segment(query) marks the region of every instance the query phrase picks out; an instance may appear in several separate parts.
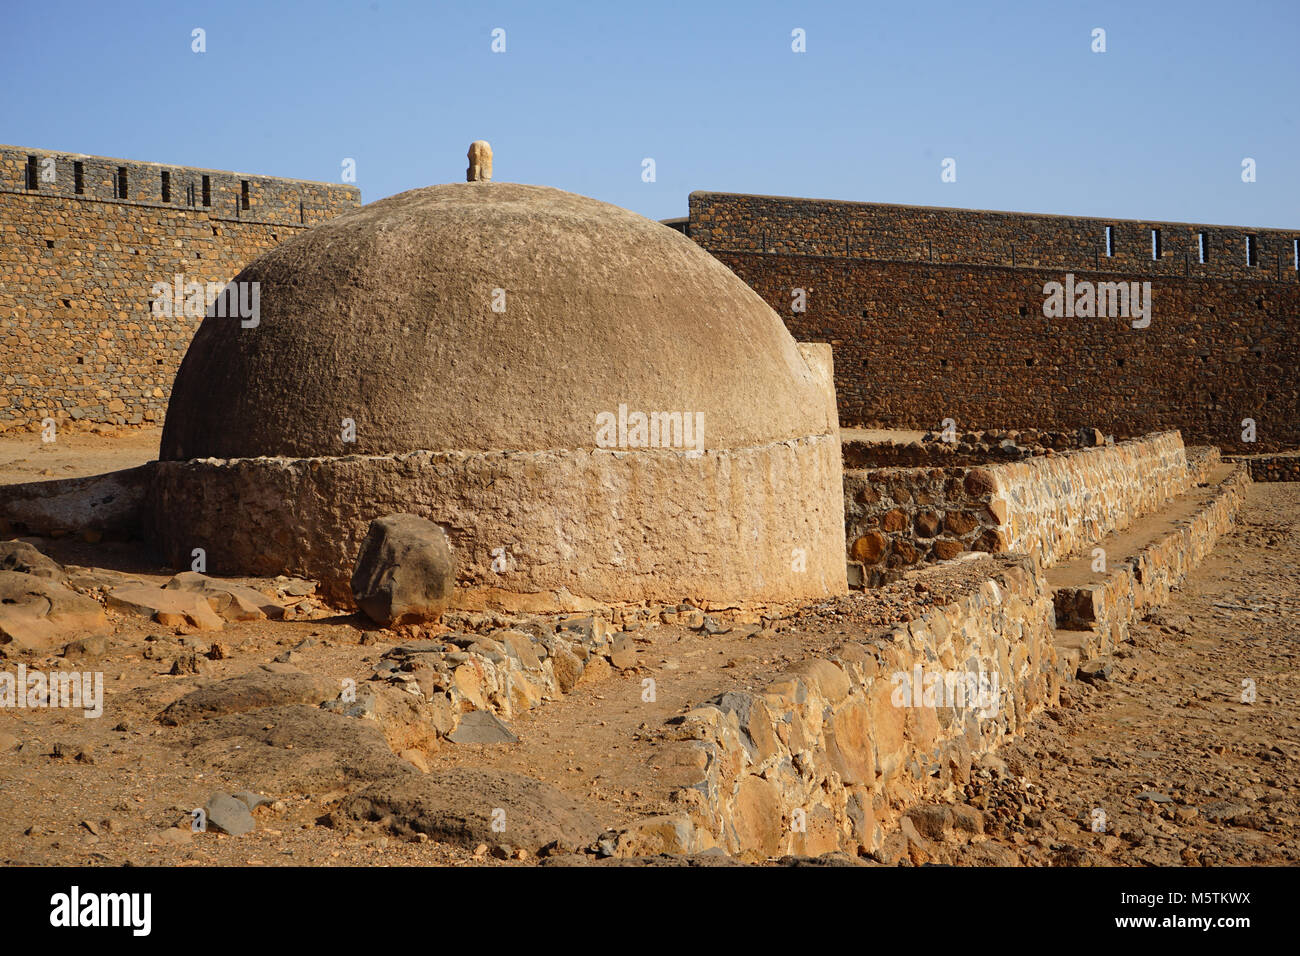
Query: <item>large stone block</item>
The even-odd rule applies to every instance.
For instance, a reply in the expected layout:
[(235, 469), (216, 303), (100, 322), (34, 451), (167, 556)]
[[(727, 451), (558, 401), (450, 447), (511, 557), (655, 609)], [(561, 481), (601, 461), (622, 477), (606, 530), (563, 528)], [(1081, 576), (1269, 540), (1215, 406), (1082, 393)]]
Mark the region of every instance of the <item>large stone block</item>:
[(875, 779), (874, 746), (872, 738), (872, 726), (869, 708), (862, 701), (850, 700), (837, 711), (827, 727), (827, 751), (832, 766), (839, 774), (843, 783), (847, 785), (872, 785)]
[(203, 596), (195, 592), (142, 585), (117, 588), (107, 594), (106, 599), (108, 606), (154, 620), (166, 626), (187, 626), (202, 630), (220, 630), (223, 626), (222, 619)]
[(374, 621), (385, 626), (438, 620), (447, 606), (454, 588), (455, 564), (446, 535), (440, 527), (427, 520), (411, 514), (395, 514), (373, 520), (357, 558), (352, 577), (353, 596), (361, 610)]
[(50, 579), (16, 571), (0, 571), (0, 643), (6, 655), (15, 652), (49, 652), (60, 641), (79, 631), (104, 629), (107, 622), (102, 608), (96, 601), (70, 590)]
[(782, 808), (777, 789), (766, 780), (752, 775), (742, 778), (733, 802), (732, 824), (742, 852), (757, 853), (766, 856), (773, 856), (783, 850), (788, 836), (786, 815)]

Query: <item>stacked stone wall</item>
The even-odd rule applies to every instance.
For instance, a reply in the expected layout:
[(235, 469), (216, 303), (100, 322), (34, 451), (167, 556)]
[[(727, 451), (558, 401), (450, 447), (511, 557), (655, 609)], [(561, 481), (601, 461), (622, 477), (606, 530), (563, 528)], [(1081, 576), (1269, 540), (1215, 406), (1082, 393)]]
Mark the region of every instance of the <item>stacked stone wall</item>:
[[(1143, 276), (1267, 279), (1295, 284), (1299, 281), (1294, 247), (1300, 231), (1160, 221), (1112, 219), (705, 192), (693, 192), (689, 198), (688, 236), (711, 251), (757, 252), (779, 255), (824, 256), (950, 264), (1127, 272)], [(1153, 230), (1159, 231), (1160, 257), (1153, 256)], [(1206, 245), (1206, 261), (1201, 261), (1202, 235)]]
[[(1052, 601), (1031, 558), (1001, 559), (990, 567), (991, 577), (961, 598), (914, 621), (841, 646), (828, 657), (803, 660), (758, 693), (728, 692), (687, 713), (677, 729), (679, 737), (659, 759), (682, 784), (676, 796), (694, 829), (708, 834), (731, 854), (755, 857), (876, 849), (904, 808), (969, 780), (972, 759), (1023, 728), (1035, 711), (1056, 700), (1059, 692), (1052, 638)], [(951, 707), (900, 705), (902, 689), (919, 668), (926, 674), (936, 671), (983, 674), (991, 687), (996, 674), (998, 691), (990, 707), (976, 707), (970, 700)]]
[(1085, 659), (1107, 654), (1128, 638), (1130, 624), (1151, 609), (1167, 602), (1172, 589), (1211, 552), (1220, 535), (1232, 525), (1251, 479), (1245, 465), (1233, 465), (1204, 504), (1188, 519), (1135, 554), (1117, 555), (1108, 564), (1102, 581), (1086, 585), (1056, 588), (1054, 596), (1058, 628), (1070, 631), (1068, 643), (1077, 649), (1078, 658)]
[(888, 573), (928, 560), (950, 560), (964, 551), (1001, 551), (991, 508), (994, 488), (985, 471), (960, 466), (945, 468), (894, 468), (851, 470), (844, 471), (846, 534), (849, 561), (863, 566), (863, 584), (876, 585), (890, 578)]
[(1170, 499), (1186, 491), (1191, 482), (1183, 444), (1178, 432), (1166, 432), (1106, 446), (987, 467), (996, 490), (990, 508), (999, 527), (1000, 545), (991, 549), (1034, 554), (1047, 567), (1068, 555), (1128, 526), (1133, 520), (1157, 510)]
[(1221, 454), (1218, 448), (1211, 446), (1187, 446), (1185, 450), (1188, 465), (1189, 479), (1189, 484), (1193, 486), (1204, 484), (1223, 461)]
[(1153, 511), (1188, 488), (1207, 472), (1204, 456), (1198, 457), (1198, 472), (1191, 471), (1178, 432), (1165, 432), (1119, 443), (1028, 458), (1022, 461), (941, 468), (846, 469), (844, 473), (846, 542), (849, 562), (862, 565), (863, 584), (880, 584), (898, 571), (925, 561), (950, 559), (965, 551), (1030, 553), (1048, 565)]
[[(842, 645), (827, 656), (803, 660), (761, 690), (723, 692), (675, 721), (675, 735), (655, 758), (673, 784), (679, 814), (640, 821), (627, 829), (622, 844), (638, 851), (696, 852), (717, 845), (742, 858), (761, 859), (789, 854), (814, 855), (836, 850), (879, 852), (889, 831), (911, 807), (952, 795), (969, 779), (973, 762), (1025, 727), (1042, 708), (1059, 704), (1061, 683), (1073, 680), (1080, 661), (1111, 650), (1133, 619), (1163, 601), (1233, 524), (1249, 477), (1241, 465), (1221, 477), (1219, 486), (1189, 518), (1113, 568), (1107, 578), (1105, 619), (1079, 643), (1058, 629), (1051, 585), (1038, 562), (1028, 554), (989, 558), (989, 577), (956, 599), (912, 621)], [(959, 673), (997, 679), (996, 708), (953, 697), (907, 697), (920, 675)], [(972, 835), (983, 829), (971, 819)]]
[[(1295, 332), (1300, 296), (1295, 231), (1001, 213), (699, 193), (691, 195), (689, 234), (756, 290), (784, 319), (795, 338), (832, 344), (841, 426), (938, 429), (950, 417), (959, 429), (1096, 427), (1121, 439), (1177, 427), (1186, 439), (1241, 454), (1300, 447), (1300, 349)], [(1069, 271), (1079, 282), (1151, 282), (1151, 325), (1136, 329), (1129, 318), (1045, 318), (1045, 283), (1064, 282)], [(1161, 258), (1151, 258), (1151, 229), (1161, 232)], [(1115, 256), (1104, 255), (1105, 229), (1115, 230)], [(1209, 237), (1209, 262), (1199, 263), (1199, 234)], [(1246, 238), (1253, 237), (1254, 265), (1247, 265)]]
[[(163, 419), (172, 382), (200, 318), (184, 316), (182, 309), (162, 316), (152, 307), (154, 283), (172, 284), (177, 274), (188, 282), (225, 283), (260, 254), (318, 222), (359, 205), (359, 191), (352, 187), (0, 146), (0, 427), (38, 427), (44, 419), (121, 424), (159, 423)], [(167, 199), (163, 198), (163, 173), (167, 174)]]
[(1248, 467), (1253, 480), (1262, 482), (1277, 481), (1300, 481), (1300, 457), (1293, 455), (1279, 455), (1277, 456), (1231, 456), (1226, 460), (1243, 463)]

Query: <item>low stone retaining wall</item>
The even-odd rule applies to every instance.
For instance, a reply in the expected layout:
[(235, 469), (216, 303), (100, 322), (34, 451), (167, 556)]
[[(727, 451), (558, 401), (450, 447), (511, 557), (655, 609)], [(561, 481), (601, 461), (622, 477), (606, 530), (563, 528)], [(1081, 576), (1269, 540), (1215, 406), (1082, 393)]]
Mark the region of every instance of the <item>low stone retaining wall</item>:
[(1190, 446), (1185, 449), (1189, 478), (1189, 487), (1205, 484), (1209, 479), (1211, 474), (1223, 461), (1220, 451), (1216, 446)]
[(1248, 466), (1252, 480), (1263, 482), (1286, 481), (1300, 481), (1300, 455), (1279, 455), (1277, 456), (1227, 456), (1226, 461), (1240, 462)]
[(864, 584), (877, 585), (890, 578), (887, 573), (929, 560), (948, 560), (965, 551), (997, 551), (996, 528), (990, 508), (994, 486), (986, 470), (957, 466), (944, 468), (886, 468), (844, 471), (846, 534), (849, 561), (863, 567)]
[[(686, 713), (665, 757), (666, 772), (681, 788), (673, 796), (683, 804), (684, 817), (646, 820), (629, 830), (624, 846), (653, 851), (656, 834), (669, 840), (658, 848), (682, 852), (716, 843), (735, 855), (819, 854), (837, 848), (874, 850), (903, 809), (929, 794), (966, 781), (973, 757), (1022, 728), (1030, 715), (1057, 697), (1050, 594), (1032, 558), (997, 558), (991, 577), (962, 598), (912, 622), (839, 647), (829, 657), (803, 660), (758, 693), (728, 692)], [(926, 706), (925, 686), (935, 679), (946, 706)], [(966, 684), (967, 675), (976, 677), (975, 695)], [(918, 677), (915, 701), (909, 696)]]
[(1033, 553), (1048, 567), (1069, 554), (1129, 525), (1134, 519), (1153, 512), (1191, 485), (1181, 434), (1173, 430), (1105, 446), (988, 468), (996, 485), (993, 507), (1007, 516), (999, 523), (1006, 551)]
[(1139, 553), (1131, 565), (1135, 597), (1133, 604), (1134, 614), (1141, 614), (1149, 608), (1167, 603), (1172, 588), (1178, 585), (1212, 551), (1220, 536), (1230, 529), (1240, 508), (1245, 491), (1251, 480), (1245, 468), (1235, 468), (1217, 490), (1209, 502), (1179, 528)]
[[(1085, 641), (1061, 641), (1049, 579), (1034, 555), (996, 556), (989, 578), (970, 593), (911, 622), (840, 646), (827, 657), (801, 661), (759, 692), (726, 692), (676, 719), (677, 734), (660, 760), (681, 813), (636, 822), (620, 835), (619, 852), (697, 852), (715, 845), (745, 859), (835, 851), (870, 852), (881, 848), (887, 831), (907, 809), (966, 782), (974, 759), (1017, 732), (1043, 707), (1058, 703), (1061, 680), (1072, 680), (1081, 660), (1112, 649), (1134, 617), (1167, 600), (1171, 588), (1205, 557), (1234, 519), (1250, 476), (1241, 466), (1231, 472), (1202, 506), (1168, 533), (1112, 570), (1099, 597), (1098, 628), (1082, 633)], [(988, 690), (997, 681), (996, 695), (954, 698), (949, 675), (983, 677), (971, 690)], [(918, 707), (907, 695), (919, 675), (922, 685), (940, 678)], [(1177, 487), (1178, 477), (1158, 469), (1153, 472), (1166, 488)], [(1179, 460), (1179, 454), (1164, 441), (1165, 460)]]
[(888, 467), (929, 467), (974, 466), (1006, 461), (1016, 461), (1049, 453), (1049, 449), (1056, 452), (1100, 446), (1106, 439), (1098, 430), (1085, 428), (1070, 432), (1040, 432), (1034, 429), (969, 432), (945, 440), (943, 435), (928, 431), (921, 441), (906, 442), (849, 436), (842, 439), (844, 468), (849, 469), (868, 469)]
[(446, 738), (458, 743), (514, 742), (514, 732), (502, 722), (569, 693), (577, 686), (604, 679), (617, 668), (635, 666), (637, 656), (631, 635), (612, 628), (609, 622), (595, 615), (568, 619), (533, 618), (516, 628), (503, 628), (484, 633), (454, 631), (431, 638), (411, 640), (391, 648), (358, 687), (353, 701), (334, 700), (322, 706), (329, 711), (378, 722), (394, 752), (422, 770), (428, 769), (425, 759)]
[(1075, 633), (1059, 635), (1080, 661), (1108, 653), (1128, 638), (1129, 625), (1149, 609), (1168, 602), (1170, 591), (1211, 552), (1221, 534), (1230, 529), (1251, 479), (1245, 465), (1237, 465), (1215, 491), (1211, 498), (1173, 531), (1119, 563), (1112, 562), (1102, 582), (1085, 587), (1056, 589), (1055, 603), (1058, 628)]
[(1163, 432), (1123, 442), (1005, 463), (937, 468), (899, 468), (851, 469), (844, 471), (846, 540), (851, 571), (869, 585), (889, 580), (899, 570), (929, 560), (951, 559), (963, 551), (1032, 553), (1049, 566), (1077, 549), (1128, 525), (1132, 520), (1153, 511), (1188, 488), (1197, 474), (1203, 477), (1214, 466), (1204, 454), (1198, 456), (1195, 474), (1191, 470), (1178, 432)]

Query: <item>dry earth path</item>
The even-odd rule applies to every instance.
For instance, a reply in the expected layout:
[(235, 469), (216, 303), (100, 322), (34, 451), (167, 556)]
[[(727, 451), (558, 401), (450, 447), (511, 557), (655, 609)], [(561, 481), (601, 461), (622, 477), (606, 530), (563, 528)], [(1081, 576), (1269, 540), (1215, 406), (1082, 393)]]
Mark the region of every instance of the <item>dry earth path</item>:
[(0, 435), (0, 484), (22, 483), (89, 476), (134, 467), (158, 458), (162, 428), (157, 427), (119, 429), (103, 425), (103, 432), (60, 430), (53, 442), (44, 442), (39, 432), (16, 432)]
[(979, 847), (932, 848), (937, 859), (1043, 865), (1293, 865), (1300, 860), (1300, 579), (1300, 483), (1258, 483), (1250, 486), (1236, 525), (1166, 605), (1133, 627), (1133, 641), (1118, 648), (1109, 680), (1074, 685), (1067, 701), (1037, 719), (1026, 736), (997, 752), (1006, 772), (993, 760), (967, 787), (967, 802), (984, 812), (991, 838)]

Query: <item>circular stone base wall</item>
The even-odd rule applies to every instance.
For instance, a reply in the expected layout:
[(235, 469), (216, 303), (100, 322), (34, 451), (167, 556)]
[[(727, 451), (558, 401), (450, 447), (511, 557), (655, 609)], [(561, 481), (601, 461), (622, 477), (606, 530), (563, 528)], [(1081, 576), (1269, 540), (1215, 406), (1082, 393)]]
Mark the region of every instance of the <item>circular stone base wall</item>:
[(846, 593), (841, 450), (836, 435), (823, 435), (753, 447), (691, 454), (674, 450), (505, 452), (414, 452), (398, 456), (167, 461), (155, 465), (153, 535), (170, 565), (189, 568), (195, 547), (204, 549), (210, 574), (298, 574), (318, 580), (330, 599), (349, 604), (351, 569), (370, 520), (396, 511), (418, 514), (446, 528), (459, 566), (455, 607), (533, 611), (572, 610), (595, 604), (674, 603), (687, 598), (713, 606), (793, 601)]

